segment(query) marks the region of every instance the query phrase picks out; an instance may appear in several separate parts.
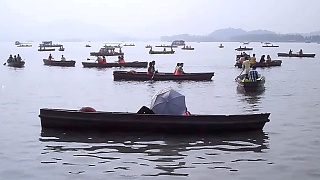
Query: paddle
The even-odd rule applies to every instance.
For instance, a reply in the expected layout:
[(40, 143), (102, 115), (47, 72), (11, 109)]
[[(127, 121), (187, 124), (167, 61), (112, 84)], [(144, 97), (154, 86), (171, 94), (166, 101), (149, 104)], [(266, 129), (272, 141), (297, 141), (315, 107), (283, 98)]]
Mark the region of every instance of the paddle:
[(244, 68), (239, 75), (235, 78), (235, 80), (241, 75), (244, 70)]

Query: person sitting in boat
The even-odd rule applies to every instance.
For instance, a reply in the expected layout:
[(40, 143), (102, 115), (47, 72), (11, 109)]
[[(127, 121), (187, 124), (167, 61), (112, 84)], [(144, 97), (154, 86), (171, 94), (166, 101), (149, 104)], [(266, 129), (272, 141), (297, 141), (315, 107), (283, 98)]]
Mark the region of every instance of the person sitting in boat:
[(13, 60), (15, 62), (17, 62), (17, 58), (15, 54)]
[(256, 82), (259, 77), (258, 73), (255, 66), (253, 66), (251, 70), (249, 72), (249, 81), (252, 82)]
[(18, 53), (17, 55), (17, 61), (20, 62), (22, 61), (22, 59)]
[(62, 55), (61, 60), (62, 61), (66, 61), (66, 57), (65, 59), (64, 55)]
[(48, 59), (48, 61), (51, 61), (53, 58), (50, 52)]
[(120, 64), (121, 63), (125, 63), (124, 58), (123, 56), (118, 56), (118, 63)]
[(254, 53), (253, 55), (250, 59), (250, 64), (253, 65), (256, 63), (256, 58)]
[(267, 63), (271, 63), (271, 59), (270, 55), (267, 55), (266, 61)]
[(260, 60), (259, 63), (265, 63), (265, 55), (262, 55)]
[(299, 55), (302, 55), (303, 53), (302, 49), (299, 50)]
[(13, 58), (11, 54), (10, 55), (7, 61), (8, 63), (13, 62)]
[(178, 70), (180, 66), (180, 63), (177, 63), (173, 74), (176, 75), (178, 75)]
[(150, 62), (149, 63), (147, 74), (149, 75), (152, 75), (158, 72), (159, 71), (155, 70), (155, 61), (152, 61)]
[(103, 59), (99, 56), (98, 56), (96, 61), (100, 64), (104, 63), (103, 62)]
[(166, 52), (166, 48), (165, 47), (163, 51)]
[(102, 62), (103, 64), (107, 64), (106, 59), (105, 55), (104, 57), (103, 55)]
[(177, 65), (177, 69), (174, 74), (175, 75), (180, 75), (184, 74), (183, 65), (183, 63), (179, 63), (178, 67)]
[(289, 55), (292, 55), (292, 50), (290, 49), (289, 51)]

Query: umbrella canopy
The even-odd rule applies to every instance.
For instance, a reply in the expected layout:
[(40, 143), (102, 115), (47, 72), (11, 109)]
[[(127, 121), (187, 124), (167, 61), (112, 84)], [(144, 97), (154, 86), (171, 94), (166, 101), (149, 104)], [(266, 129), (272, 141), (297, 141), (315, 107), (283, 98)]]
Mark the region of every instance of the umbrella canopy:
[(182, 115), (186, 110), (185, 96), (176, 91), (172, 89), (164, 89), (166, 90), (161, 90), (153, 96), (150, 107), (155, 114), (167, 114), (178, 115)]

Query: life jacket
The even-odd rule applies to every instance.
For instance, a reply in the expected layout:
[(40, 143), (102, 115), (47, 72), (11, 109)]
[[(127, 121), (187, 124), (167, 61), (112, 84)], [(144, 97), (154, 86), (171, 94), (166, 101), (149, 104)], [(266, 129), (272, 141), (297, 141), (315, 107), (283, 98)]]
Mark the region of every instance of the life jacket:
[(102, 61), (103, 64), (107, 64), (106, 60), (104, 58)]
[(98, 63), (103, 63), (103, 61), (100, 57), (98, 60)]
[(125, 63), (124, 59), (121, 59), (117, 62), (120, 63)]
[(151, 72), (147, 71), (147, 75), (151, 75)]

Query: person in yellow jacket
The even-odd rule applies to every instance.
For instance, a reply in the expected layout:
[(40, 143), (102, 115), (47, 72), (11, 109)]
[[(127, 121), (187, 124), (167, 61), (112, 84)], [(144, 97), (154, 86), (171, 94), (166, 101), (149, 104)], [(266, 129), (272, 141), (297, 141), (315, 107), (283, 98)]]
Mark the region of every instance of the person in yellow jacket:
[(253, 55), (250, 59), (250, 64), (253, 65), (256, 63), (256, 58), (254, 53)]

